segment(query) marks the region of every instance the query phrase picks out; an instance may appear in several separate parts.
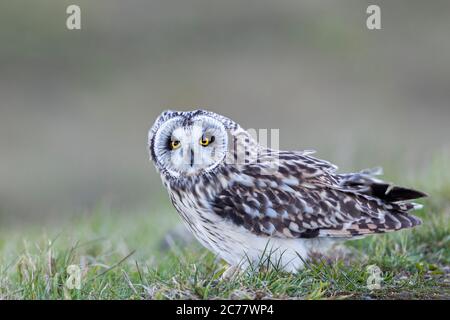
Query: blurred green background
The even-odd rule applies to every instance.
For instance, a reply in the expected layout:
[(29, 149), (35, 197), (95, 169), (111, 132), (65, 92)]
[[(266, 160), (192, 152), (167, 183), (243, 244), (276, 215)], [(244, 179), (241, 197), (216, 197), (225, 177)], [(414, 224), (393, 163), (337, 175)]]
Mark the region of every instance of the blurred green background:
[[(230, 0), (226, 1), (196, 0), (170, 1), (119, 0), (73, 1), (47, 0), (16, 0), (0, 2), (0, 224), (46, 224), (89, 211), (98, 206), (107, 206), (126, 215), (144, 211), (154, 214), (161, 207), (169, 207), (169, 202), (146, 151), (147, 130), (161, 111), (168, 108), (189, 110), (200, 106), (230, 117), (246, 128), (279, 128), (282, 149), (317, 149), (319, 156), (338, 164), (342, 170), (355, 170), (378, 165), (384, 166), (390, 176), (413, 176), (428, 165), (433, 155), (450, 149), (450, 1), (364, 1)], [(66, 30), (66, 6), (77, 3), (81, 8), (82, 31)], [(382, 30), (371, 31), (366, 28), (366, 9), (369, 4), (378, 4), (381, 8)]]

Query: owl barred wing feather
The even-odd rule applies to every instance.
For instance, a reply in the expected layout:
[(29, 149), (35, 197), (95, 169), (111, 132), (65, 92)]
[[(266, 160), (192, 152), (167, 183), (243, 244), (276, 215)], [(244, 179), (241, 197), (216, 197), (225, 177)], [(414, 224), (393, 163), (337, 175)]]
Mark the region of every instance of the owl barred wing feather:
[(374, 177), (379, 172), (375, 170), (367, 170), (351, 174), (335, 174), (337, 167), (328, 162), (312, 157), (310, 152), (291, 152), (270, 150), (258, 157), (258, 161), (244, 165), (238, 174), (232, 170), (227, 173), (231, 182), (216, 197), (211, 204), (215, 213), (234, 222), (237, 226), (243, 226), (254, 234), (286, 238), (340, 237), (347, 238), (376, 233), (382, 233), (412, 227), (421, 223), (420, 219), (408, 214), (416, 205), (405, 201), (426, 196), (417, 191), (390, 185)]

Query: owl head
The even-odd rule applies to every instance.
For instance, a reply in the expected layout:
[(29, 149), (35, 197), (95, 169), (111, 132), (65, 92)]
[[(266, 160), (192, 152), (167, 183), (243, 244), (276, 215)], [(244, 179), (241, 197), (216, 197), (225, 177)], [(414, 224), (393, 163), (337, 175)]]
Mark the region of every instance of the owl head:
[(229, 137), (230, 131), (234, 130), (239, 126), (231, 120), (215, 113), (203, 110), (186, 111), (186, 112), (169, 110), (162, 113), (156, 120), (149, 132), (148, 141), (150, 156), (158, 170), (173, 177), (188, 176), (192, 176), (211, 171), (223, 162), (226, 158), (229, 145)]

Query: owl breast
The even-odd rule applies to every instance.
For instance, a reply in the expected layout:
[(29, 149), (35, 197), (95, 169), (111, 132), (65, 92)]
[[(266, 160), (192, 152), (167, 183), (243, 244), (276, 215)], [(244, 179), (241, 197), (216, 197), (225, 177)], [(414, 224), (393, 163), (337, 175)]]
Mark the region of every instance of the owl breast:
[(186, 226), (194, 235), (201, 244), (231, 264), (236, 264), (241, 257), (244, 250), (235, 250), (239, 247), (244, 245), (238, 241), (242, 237), (242, 232), (248, 232), (245, 230), (238, 231), (239, 227), (234, 226), (228, 221), (214, 213), (209, 204), (206, 194), (198, 194), (192, 191), (181, 191), (170, 188), (168, 188), (169, 195), (174, 206), (182, 218)]

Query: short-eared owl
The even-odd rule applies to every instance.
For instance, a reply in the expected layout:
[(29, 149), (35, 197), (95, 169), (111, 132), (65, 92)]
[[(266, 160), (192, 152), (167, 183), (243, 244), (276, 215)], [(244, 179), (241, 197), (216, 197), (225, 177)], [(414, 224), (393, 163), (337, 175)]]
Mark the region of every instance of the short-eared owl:
[(270, 252), (272, 256), (284, 270), (293, 272), (302, 266), (305, 258), (313, 251), (322, 252), (337, 240), (348, 239), (414, 227), (422, 222), (408, 212), (420, 206), (408, 201), (425, 196), (422, 192), (395, 186), (374, 177), (381, 173), (379, 169), (366, 170), (356, 173), (336, 173), (337, 167), (326, 161), (312, 157), (312, 151), (280, 151), (260, 146), (249, 133), (232, 120), (209, 111), (197, 110), (191, 112), (171, 111), (163, 112), (157, 119), (149, 132), (148, 140), (150, 156), (159, 172), (173, 204), (189, 228), (199, 241), (234, 267), (246, 268), (249, 263), (259, 260), (264, 253)]

